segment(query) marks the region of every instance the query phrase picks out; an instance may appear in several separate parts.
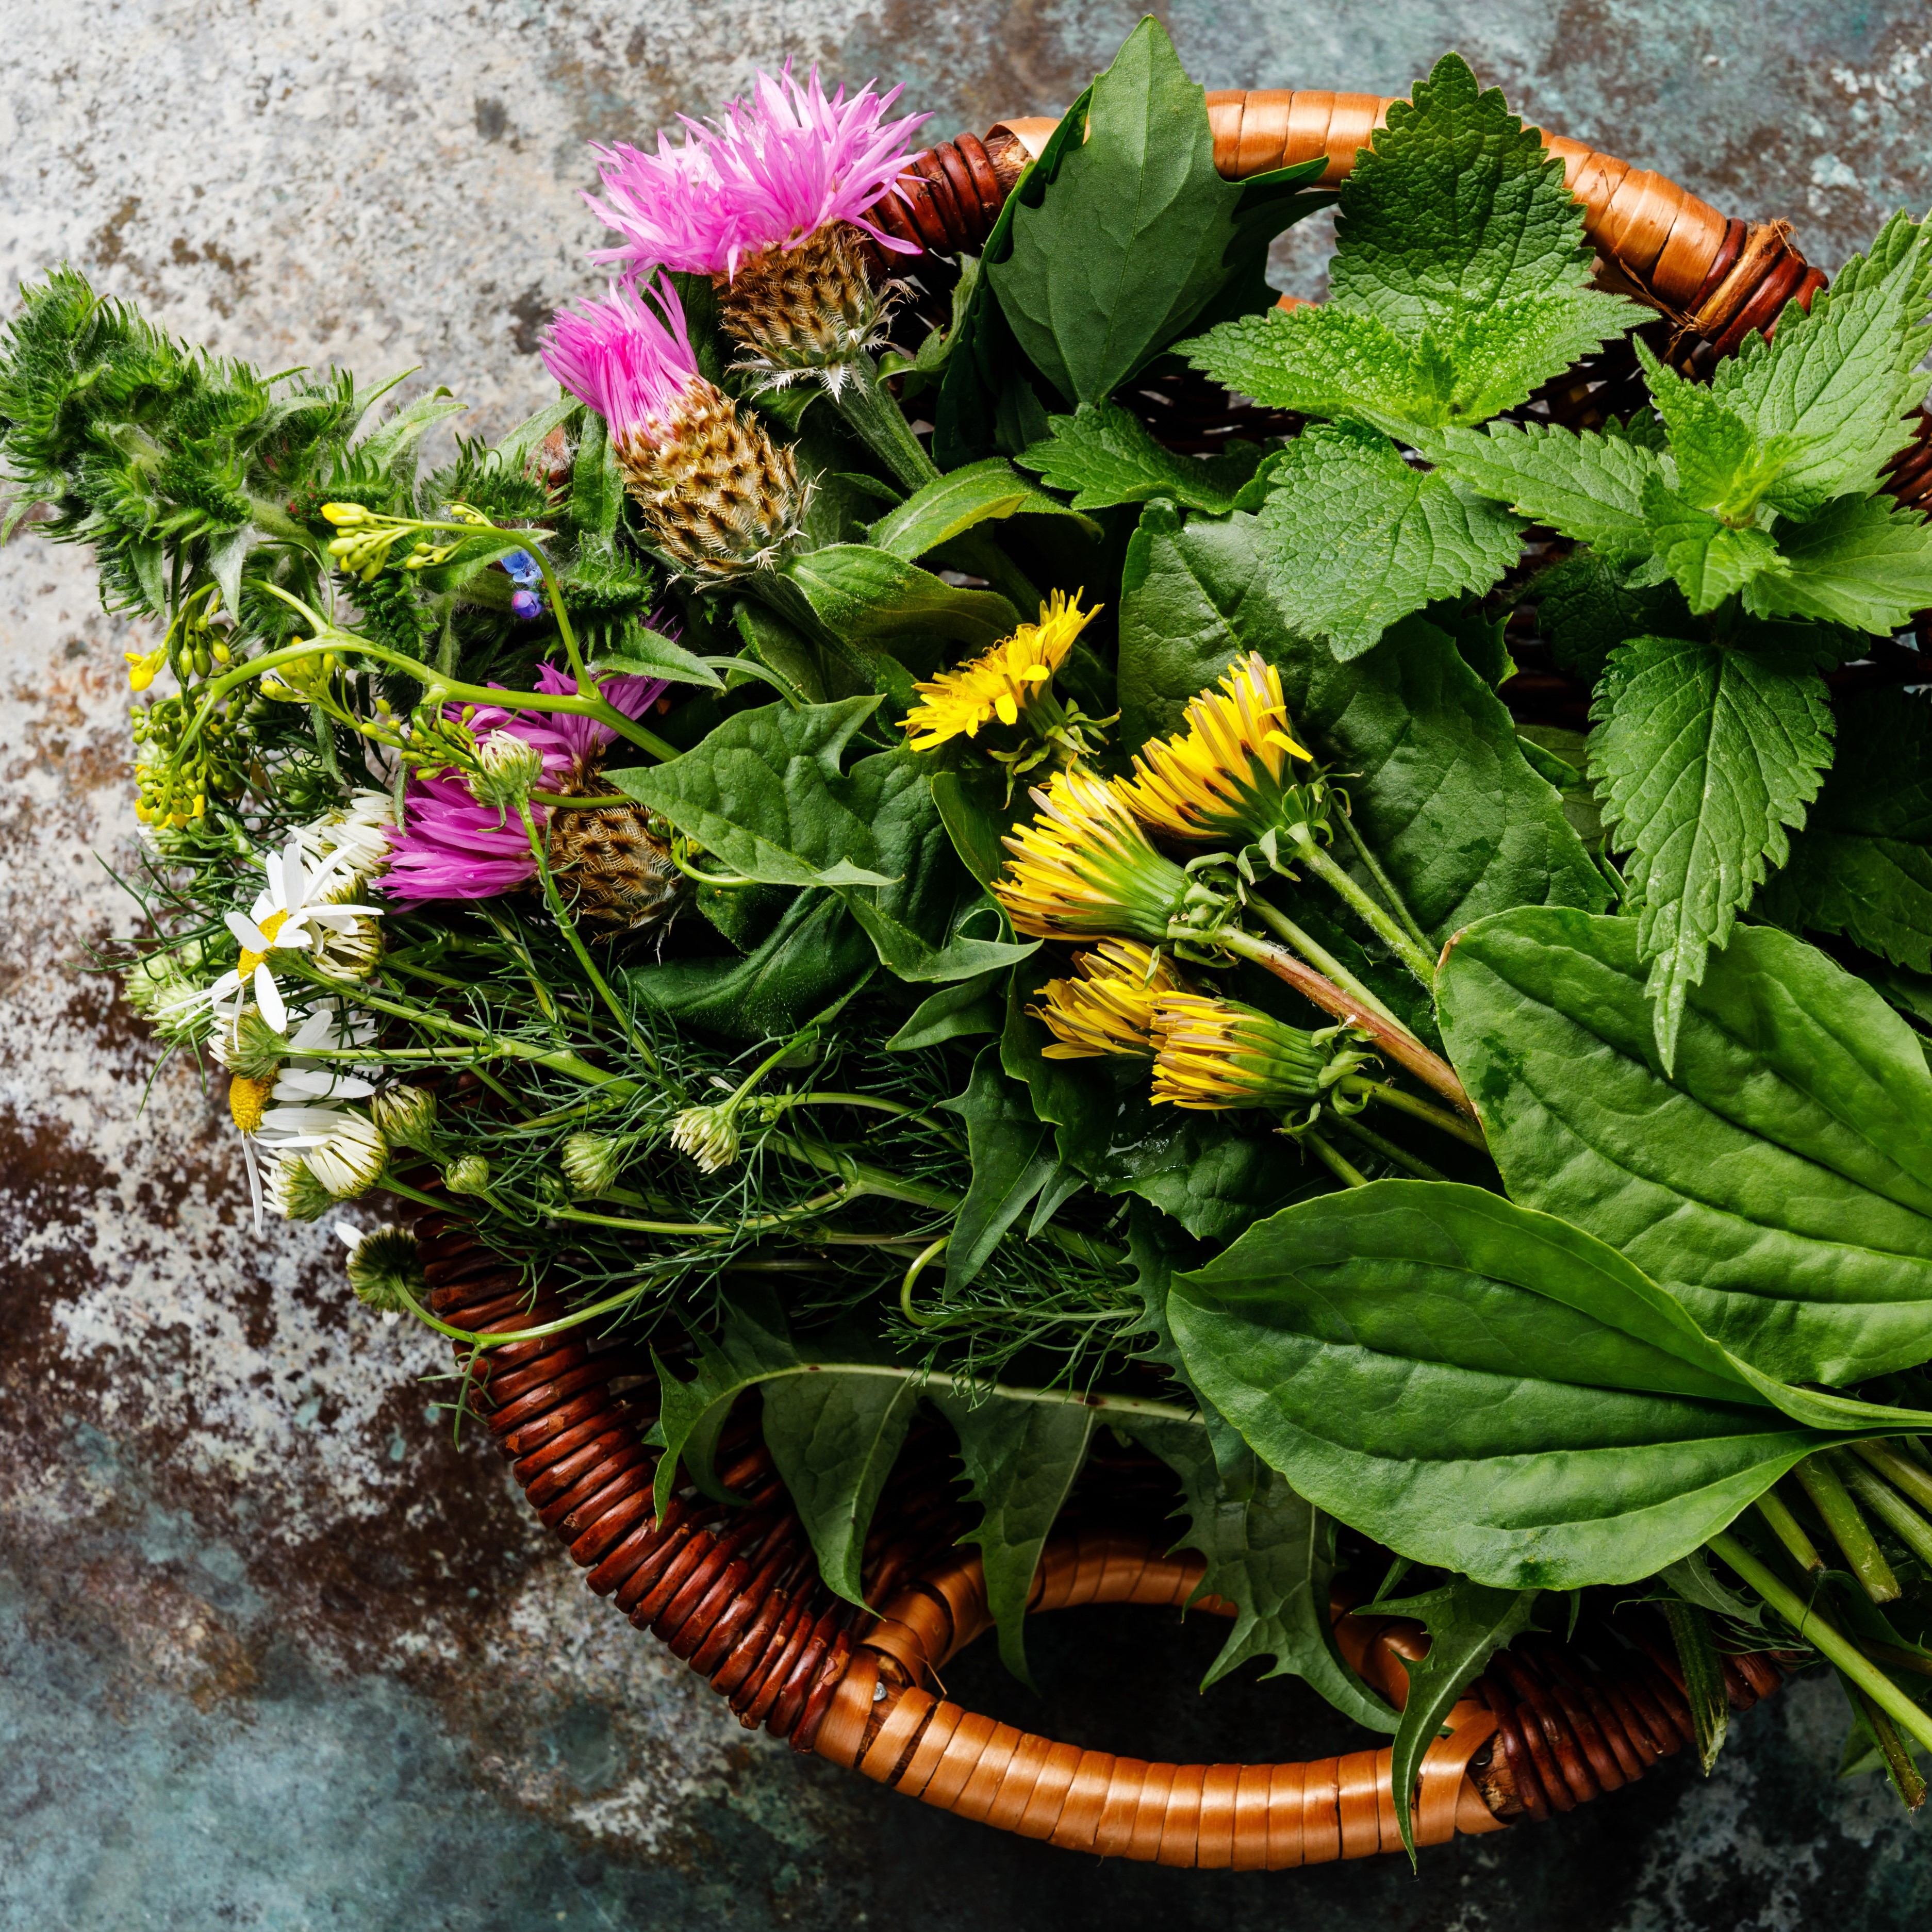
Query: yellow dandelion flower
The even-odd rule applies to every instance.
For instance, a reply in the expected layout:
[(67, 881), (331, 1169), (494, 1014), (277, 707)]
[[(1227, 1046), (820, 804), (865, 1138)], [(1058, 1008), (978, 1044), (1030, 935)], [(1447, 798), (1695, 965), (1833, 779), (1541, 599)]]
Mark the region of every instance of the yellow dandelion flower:
[(1080, 609), (1078, 598), (1057, 591), (1042, 604), (1038, 623), (1022, 623), (1013, 634), (972, 662), (914, 686), (922, 700), (903, 720), (913, 750), (926, 752), (959, 735), (976, 738), (981, 728), (995, 722), (1010, 727), (1019, 722), (1023, 714), (1045, 710), (1048, 730), (1067, 722), (1047, 688), (1082, 632), (1102, 607)]
[(1052, 980), (1040, 990), (1044, 1004), (1027, 1010), (1046, 1024), (1055, 1041), (1042, 1049), (1043, 1057), (1064, 1060), (1111, 1056), (1152, 1059), (1155, 1051), (1152, 1035), (1156, 1008), (1162, 994), (1180, 990), (1180, 984), (1162, 954), (1131, 940), (1110, 938), (1075, 959), (1076, 977)]
[(1202, 691), (1188, 705), (1186, 733), (1150, 745), (1135, 758), (1136, 776), (1124, 788), (1134, 811), (1156, 830), (1180, 840), (1252, 842), (1288, 820), (1306, 818), (1305, 804), (1285, 813), (1284, 805), (1298, 789), (1291, 760), (1312, 763), (1311, 754), (1291, 736), (1279, 672), (1256, 653), (1231, 668), (1217, 691)]
[(1153, 1100), (1196, 1110), (1290, 1107), (1316, 1099), (1370, 1056), (1347, 1043), (1346, 1029), (1336, 1027), (1314, 1034), (1285, 1024), (1258, 1010), (1208, 995), (1178, 992), (1162, 995), (1155, 1004)]
[(1190, 892), (1190, 881), (1180, 868), (1154, 849), (1115, 784), (1076, 767), (1056, 772), (1046, 790), (1032, 790), (1040, 816), (1003, 842), (1014, 856), (991, 888), (1018, 932), (1034, 937), (1076, 939), (1127, 934), (1155, 946), (1162, 943)]

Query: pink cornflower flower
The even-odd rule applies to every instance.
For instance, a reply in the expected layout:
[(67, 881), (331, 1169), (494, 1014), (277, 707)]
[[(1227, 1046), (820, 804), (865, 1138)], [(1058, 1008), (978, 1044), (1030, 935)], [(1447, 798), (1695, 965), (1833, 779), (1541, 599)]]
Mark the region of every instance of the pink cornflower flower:
[(653, 539), (674, 562), (694, 575), (720, 577), (771, 566), (798, 536), (807, 500), (790, 448), (776, 444), (758, 422), (698, 372), (683, 310), (669, 278), (661, 274), (641, 292), (614, 286), (605, 299), (557, 312), (542, 353), (547, 368), (564, 388), (604, 418), (629, 490)]
[[(388, 898), (407, 903), (442, 899), (474, 899), (497, 896), (536, 879), (538, 869), (520, 816), (478, 802), (460, 776), (447, 773), (413, 778), (404, 797), (404, 824), (391, 832), (392, 856), (380, 886)], [(603, 753), (616, 736), (610, 727), (580, 715), (560, 712), (530, 713), (486, 705), (473, 710), (466, 728), (480, 742), (496, 731), (506, 733), (529, 745), (542, 756), (540, 789), (574, 796), (592, 783)], [(602, 694), (616, 709), (633, 718), (646, 710), (667, 688), (665, 681), (636, 676), (613, 676), (601, 681)], [(570, 674), (546, 663), (539, 670), (536, 688), (550, 695), (574, 693), (576, 686)], [(548, 824), (548, 808), (533, 802), (530, 808), (541, 836)]]
[(885, 118), (902, 90), (875, 95), (870, 82), (848, 102), (842, 88), (828, 100), (815, 67), (802, 85), (788, 65), (779, 77), (758, 73), (752, 100), (728, 102), (722, 121), (708, 124), (684, 118), (687, 137), (677, 148), (661, 133), (656, 155), (626, 144), (592, 148), (600, 164), (604, 199), (586, 196), (592, 210), (626, 238), (621, 246), (596, 253), (593, 260), (622, 263), (632, 275), (658, 267), (735, 279), (741, 257), (772, 248), (792, 250), (830, 224), (848, 223), (892, 252), (916, 252), (913, 244), (881, 231), (864, 216), (893, 187), (907, 162), (909, 136), (928, 116)]

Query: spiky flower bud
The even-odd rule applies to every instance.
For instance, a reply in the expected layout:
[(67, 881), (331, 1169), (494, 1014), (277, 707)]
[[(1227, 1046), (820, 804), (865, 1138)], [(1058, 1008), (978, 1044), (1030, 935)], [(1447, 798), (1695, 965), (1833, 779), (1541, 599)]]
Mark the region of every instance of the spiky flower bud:
[(609, 1136), (580, 1132), (568, 1136), (560, 1150), (560, 1165), (573, 1192), (592, 1197), (604, 1193), (615, 1184), (622, 1166), (624, 1150), (622, 1143)]
[(418, 1242), (413, 1234), (391, 1223), (358, 1235), (346, 1258), (346, 1268), (350, 1285), (359, 1302), (381, 1313), (400, 1312), (408, 1306), (405, 1296), (420, 1300), (426, 1292)]
[(310, 1168), (304, 1156), (291, 1155), (273, 1164), (267, 1174), (266, 1187), (271, 1203), (284, 1218), (298, 1221), (314, 1220), (334, 1205), (335, 1198)]
[(651, 536), (679, 566), (697, 576), (724, 577), (775, 566), (800, 537), (807, 497), (794, 456), (698, 371), (680, 302), (668, 279), (661, 275), (649, 288), (650, 305), (634, 294), (614, 286), (607, 301), (557, 313), (543, 353), (546, 366), (561, 384), (605, 418), (612, 444)]
[(739, 365), (784, 380), (805, 372), (818, 374), (836, 396), (852, 373), (854, 363), (882, 340), (892, 292), (874, 286), (868, 271), (866, 238), (850, 225), (838, 222), (821, 227), (791, 248), (770, 248), (747, 258), (720, 291), (722, 326), (748, 351)]
[(316, 1179), (338, 1200), (352, 1198), (366, 1192), (381, 1179), (387, 1160), (387, 1145), (378, 1128), (363, 1115), (344, 1110), (338, 1124), (320, 1146), (307, 1150), (303, 1157)]
[(671, 1137), (673, 1146), (693, 1161), (704, 1173), (715, 1174), (734, 1164), (739, 1156), (740, 1137), (734, 1108), (724, 1104), (687, 1108), (675, 1118)]
[(483, 1156), (466, 1154), (450, 1162), (443, 1170), (443, 1184), (454, 1193), (466, 1196), (478, 1196), (487, 1192), (490, 1179), (490, 1165)]
[(376, 1124), (389, 1144), (408, 1147), (427, 1155), (435, 1152), (434, 1130), (437, 1106), (434, 1094), (427, 1088), (398, 1084), (380, 1090), (371, 1097), (370, 1110)]
[(553, 872), (574, 895), (573, 916), (613, 933), (638, 932), (670, 923), (691, 894), (691, 881), (674, 862), (670, 844), (644, 807), (614, 794), (610, 805), (554, 811), (546, 827), (546, 855)]
[(244, 1008), (234, 1018), (217, 1028), (210, 1041), (211, 1055), (232, 1073), (249, 1082), (271, 1086), (286, 1058), (290, 1045), (287, 1038), (270, 1025), (256, 1008)]

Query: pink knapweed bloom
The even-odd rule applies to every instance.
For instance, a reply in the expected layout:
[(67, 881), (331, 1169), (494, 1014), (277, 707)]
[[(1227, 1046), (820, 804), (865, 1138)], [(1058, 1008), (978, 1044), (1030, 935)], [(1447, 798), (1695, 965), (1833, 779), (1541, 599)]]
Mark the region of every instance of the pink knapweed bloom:
[[(404, 826), (391, 832), (392, 856), (380, 887), (391, 899), (405, 902), (490, 898), (514, 890), (536, 878), (538, 868), (520, 817), (478, 802), (458, 774), (413, 778), (404, 797)], [(607, 725), (570, 712), (529, 713), (488, 705), (476, 708), (466, 728), (479, 741), (495, 731), (507, 732), (536, 748), (544, 761), (541, 789), (572, 794), (584, 785), (615, 734)], [(664, 681), (626, 674), (601, 680), (602, 694), (616, 709), (633, 718), (650, 707), (667, 687)], [(548, 694), (568, 694), (577, 688), (570, 674), (546, 663), (538, 671), (536, 689)], [(548, 819), (545, 808), (532, 802), (531, 812), (540, 834)]]
[(758, 72), (752, 100), (733, 100), (717, 124), (685, 121), (686, 139), (676, 148), (662, 133), (655, 155), (626, 144), (596, 148), (604, 197), (586, 196), (594, 212), (625, 237), (623, 245), (593, 254), (592, 260), (622, 263), (633, 275), (657, 268), (733, 277), (742, 257), (773, 248), (790, 249), (830, 222), (850, 223), (890, 251), (915, 252), (912, 244), (884, 232), (863, 217), (893, 186), (907, 162), (910, 136), (928, 116), (885, 118), (902, 90), (877, 96), (869, 83), (848, 102), (843, 88), (828, 100), (814, 66), (806, 83), (798, 82), (788, 65), (779, 77)]
[(604, 301), (585, 300), (578, 309), (556, 310), (540, 352), (545, 367), (562, 386), (605, 419), (613, 439), (620, 447), (640, 440), (655, 448), (667, 440), (679, 418), (688, 414), (691, 392), (710, 389), (696, 366), (682, 305), (669, 279), (660, 274), (644, 295), (612, 285)]

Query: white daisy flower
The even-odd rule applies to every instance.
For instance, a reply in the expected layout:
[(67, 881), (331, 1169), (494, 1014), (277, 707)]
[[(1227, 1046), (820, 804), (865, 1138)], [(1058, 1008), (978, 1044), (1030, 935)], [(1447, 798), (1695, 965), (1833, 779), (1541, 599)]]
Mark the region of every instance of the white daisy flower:
[(387, 793), (363, 790), (353, 794), (344, 804), (295, 835), (304, 854), (320, 867), (329, 862), (342, 869), (341, 883), (337, 889), (349, 896), (365, 887), (386, 863), (391, 849), (390, 831), (395, 824), (394, 801)]
[(274, 952), (310, 950), (320, 934), (350, 925), (358, 918), (380, 918), (381, 908), (334, 901), (330, 895), (348, 882), (352, 861), (349, 847), (339, 847), (313, 869), (304, 863), (301, 834), (297, 834), (281, 853), (266, 853), (262, 858), (267, 885), (246, 915), (231, 910), (225, 916), (226, 923), (242, 950), (237, 965), (196, 998), (224, 1018), (236, 1012), (250, 989), (263, 1016), (277, 1032), (286, 1031), (289, 1022), (287, 1010), (270, 960)]

